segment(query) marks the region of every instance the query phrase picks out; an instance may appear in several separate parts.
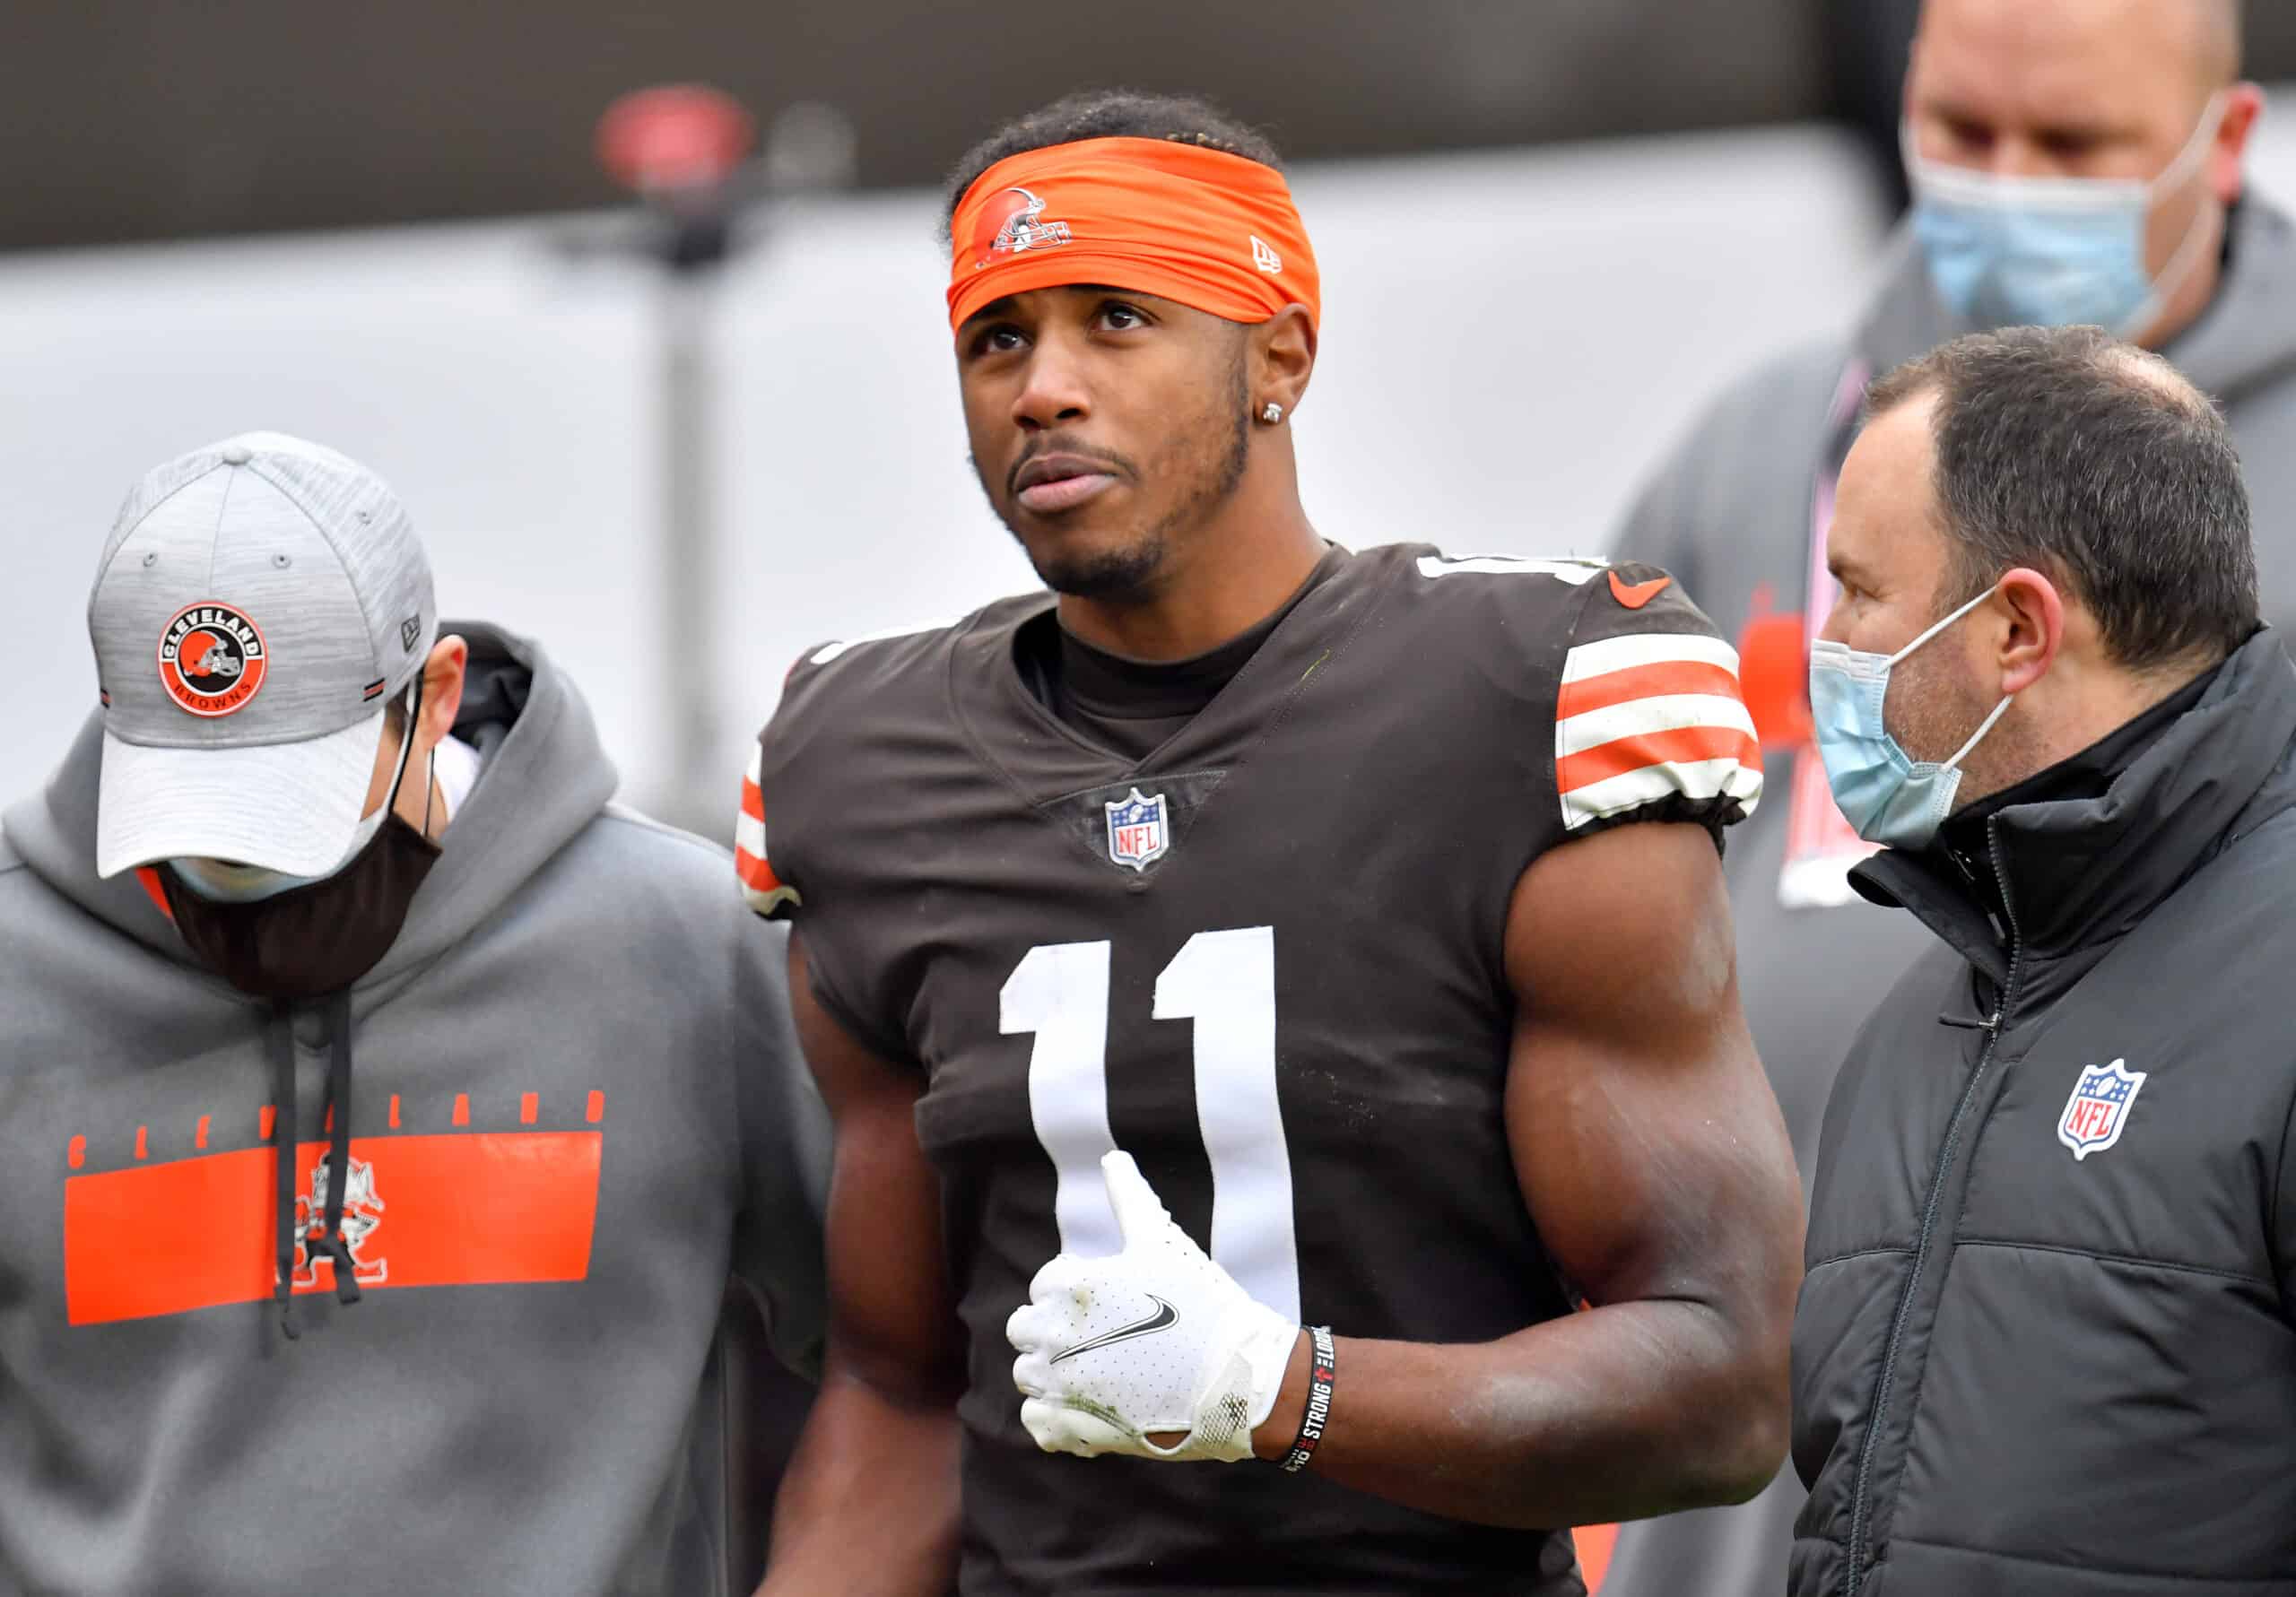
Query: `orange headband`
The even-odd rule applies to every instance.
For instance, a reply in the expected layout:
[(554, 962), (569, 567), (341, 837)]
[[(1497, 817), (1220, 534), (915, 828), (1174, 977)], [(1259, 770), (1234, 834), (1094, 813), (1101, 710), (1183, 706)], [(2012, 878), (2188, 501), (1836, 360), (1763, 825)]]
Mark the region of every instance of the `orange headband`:
[(991, 166), (967, 191), (952, 217), (952, 280), (947, 294), (952, 329), (996, 299), (1037, 288), (1101, 282), (1164, 298), (1234, 322), (1262, 323), (1295, 302), (1320, 321), (1319, 279), (1309, 241), (1282, 175), (1257, 161), (1152, 137), (1118, 137), (1085, 140), (1023, 152)]

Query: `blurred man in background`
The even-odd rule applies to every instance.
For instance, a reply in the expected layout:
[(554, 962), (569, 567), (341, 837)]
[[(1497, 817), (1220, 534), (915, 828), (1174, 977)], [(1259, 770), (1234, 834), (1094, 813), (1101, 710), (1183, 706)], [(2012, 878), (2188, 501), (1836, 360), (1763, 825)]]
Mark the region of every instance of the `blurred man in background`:
[(617, 780), (574, 685), (535, 645), (484, 624), (439, 625), (427, 557), (401, 504), (372, 473), (333, 451), (277, 434), (247, 434), (157, 467), (132, 492), (105, 547), (86, 612), (103, 699), (48, 786), (0, 820), (0, 1591), (283, 1597), (328, 1593), (686, 1593), (723, 1590), (730, 1505), (713, 1339), (730, 1277), (763, 1298), (783, 1357), (813, 1361), (823, 1313), (816, 1199), (827, 1135), (789, 1031), (779, 935), (756, 924), (725, 881), (723, 851), (610, 805)]
[[(1837, 481), (1868, 380), (1961, 332), (2009, 324), (2096, 324), (2161, 352), (2225, 407), (2249, 475), (2266, 616), (2296, 620), (2296, 234), (2286, 213), (2243, 189), (2243, 161), (2262, 95), (2240, 78), (2240, 30), (2236, 0), (1926, 0), (1905, 89), (1905, 133), (1916, 210), (1892, 243), (1886, 277), (1851, 336), (1787, 353), (1728, 390), (1648, 484), (1617, 539), (1620, 554), (1662, 563), (1687, 582), (1726, 628), (1739, 628), (1749, 699), (1761, 725), (1771, 794), (1728, 855), (1748, 1013), (1807, 1173), (1831, 1080), (1858, 1024), (1925, 941), (1914, 921), (1854, 902), (1846, 872), (1870, 851), (1838, 813), (1807, 733), (1803, 655), (1837, 597), (1822, 558)], [(1605, 1597), (1776, 1593), (1800, 1494), (1788, 1471), (1755, 1505), (1627, 1527), (1621, 1533)]]

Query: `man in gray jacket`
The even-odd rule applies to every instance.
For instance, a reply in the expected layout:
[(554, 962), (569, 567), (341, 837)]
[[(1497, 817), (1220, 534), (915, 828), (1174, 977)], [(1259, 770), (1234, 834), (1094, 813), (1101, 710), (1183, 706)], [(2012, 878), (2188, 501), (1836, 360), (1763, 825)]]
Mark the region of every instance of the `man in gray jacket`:
[(2163, 362), (2091, 329), (2018, 329), (1961, 339), (1882, 379), (1845, 467), (1827, 557), (1841, 594), (1813, 651), (1810, 686), (1821, 755), (1845, 817), (1883, 851), (1852, 872), (1857, 891), (1927, 929), (1929, 946), (1857, 1036), (1825, 1115), (1794, 1345), (1794, 1464), (1811, 1491), (1792, 1545), (1792, 1597), (2262, 1597), (2296, 1584), (2296, 1185), (2289, 1178), (2296, 1059), (2283, 999), (2296, 947), (2296, 673), (2274, 630), (2259, 629), (2248, 506), (2229, 430), (2210, 404)]
[(88, 610), (103, 702), (44, 791), (6, 811), (0, 837), (0, 1592), (204, 1594), (718, 1593), (728, 1504), (711, 1347), (729, 1277), (761, 1294), (785, 1358), (813, 1358), (823, 1316), (817, 1218), (826, 1131), (790, 1035), (781, 944), (729, 888), (723, 851), (609, 806), (616, 781), (574, 687), (533, 644), (483, 625), (439, 627), (425, 556), (399, 504), (373, 475), (333, 452), (277, 435), (246, 435), (162, 465), (132, 492), (105, 549)]
[[(1805, 650), (1833, 603), (1821, 549), (1865, 383), (1958, 333), (1996, 324), (2098, 322), (2163, 352), (2223, 406), (2243, 455), (2257, 513), (2265, 614), (2296, 621), (2296, 225), (2277, 207), (2243, 188), (2241, 165), (2261, 96), (2239, 78), (2239, 10), (2231, 0), (1927, 0), (1905, 94), (1918, 209), (1889, 247), (1883, 279), (1853, 330), (1782, 354), (1727, 390), (1657, 472), (1618, 534), (1616, 551), (1669, 568), (1739, 642), (1746, 695), (1763, 732), (1768, 793), (1760, 812), (1733, 835), (1727, 861), (1747, 1014), (1807, 1177), (1829, 1087), (1851, 1034), (1924, 942), (1908, 916), (1888, 916), (1855, 899), (1846, 872), (1869, 851), (1834, 809), (1809, 733), (1802, 691)], [(1801, 1491), (1788, 1471), (1754, 1504), (1631, 1524), (1622, 1531), (1604, 1597), (1776, 1597)]]

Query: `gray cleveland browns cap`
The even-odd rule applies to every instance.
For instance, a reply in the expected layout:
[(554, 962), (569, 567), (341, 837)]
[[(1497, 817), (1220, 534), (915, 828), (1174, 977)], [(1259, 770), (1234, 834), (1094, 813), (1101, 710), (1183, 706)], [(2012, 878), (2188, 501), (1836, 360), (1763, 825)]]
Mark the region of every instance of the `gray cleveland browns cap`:
[(150, 473), (127, 498), (104, 551), (88, 609), (105, 718), (97, 843), (100, 877), (171, 857), (214, 857), (308, 877), (341, 864), (359, 826), (378, 754), (383, 707), (405, 689), (434, 643), (437, 618), (428, 560), (403, 508), (377, 476), (335, 452), (282, 434), (248, 433), (186, 455)]

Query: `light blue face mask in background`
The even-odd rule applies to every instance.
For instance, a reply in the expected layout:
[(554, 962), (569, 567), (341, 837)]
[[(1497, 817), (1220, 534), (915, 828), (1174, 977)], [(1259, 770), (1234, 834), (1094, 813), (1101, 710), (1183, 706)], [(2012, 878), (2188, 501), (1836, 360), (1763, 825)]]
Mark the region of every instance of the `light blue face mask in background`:
[(2157, 282), (2146, 271), (2146, 229), (2153, 204), (2184, 184), (2212, 147), (2228, 102), (2221, 92), (2211, 100), (2188, 143), (2155, 180), (2002, 177), (1925, 160), (1917, 153), (1910, 126), (1901, 128), (1901, 149), (1915, 196), (1914, 228), (1939, 297), (1974, 326), (2096, 325), (2127, 339), (2145, 331), (2197, 263), (2207, 238), (2197, 215)]
[(1944, 762), (1918, 761), (1909, 757), (1885, 727), (1884, 707), (1892, 668), (1996, 592), (1989, 588), (1934, 624), (1893, 655), (1884, 655), (1821, 639), (1811, 646), (1809, 684), (1816, 741), (1837, 805), (1859, 836), (1873, 843), (1917, 849), (1930, 841), (1951, 810), (1961, 777), (1961, 764), (1999, 720), (2015, 695), (2005, 695), (1959, 751)]

